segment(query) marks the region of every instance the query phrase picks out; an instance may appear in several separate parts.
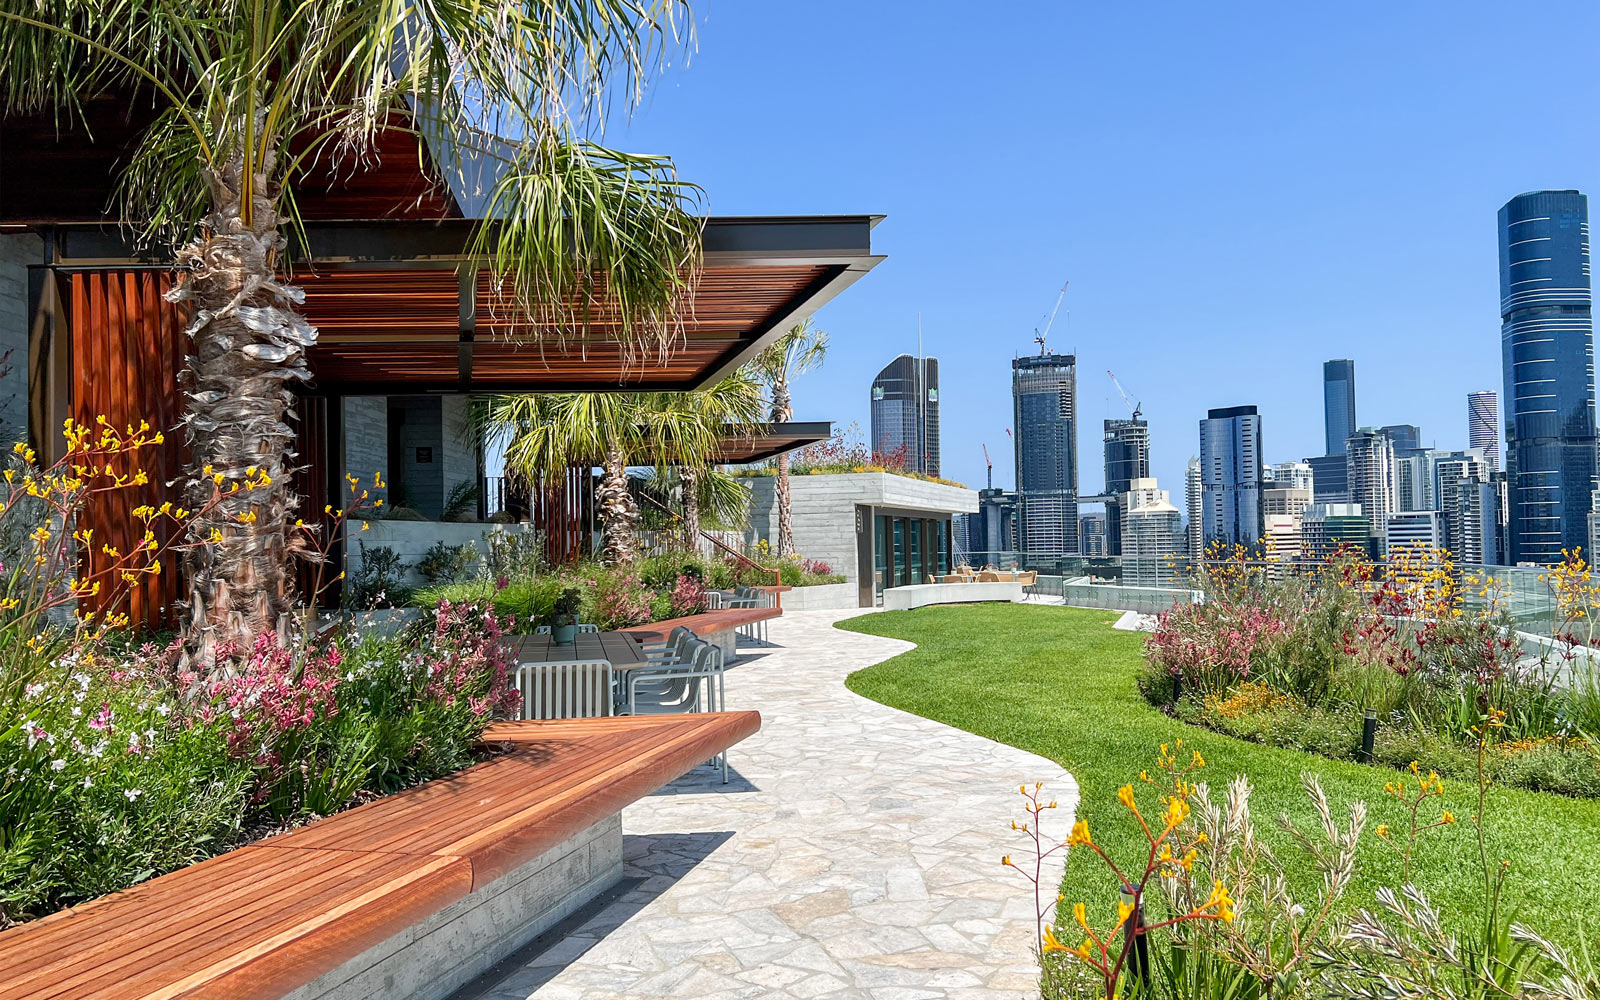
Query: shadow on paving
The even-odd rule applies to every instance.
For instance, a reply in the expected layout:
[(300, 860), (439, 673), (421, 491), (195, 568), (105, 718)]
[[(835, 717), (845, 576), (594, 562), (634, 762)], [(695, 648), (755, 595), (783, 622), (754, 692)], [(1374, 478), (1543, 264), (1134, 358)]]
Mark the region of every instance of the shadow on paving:
[(455, 992), (448, 1000), (492, 1000), (531, 995), (672, 886), (734, 836), (731, 831), (684, 834), (623, 835), (623, 876), (620, 882)]

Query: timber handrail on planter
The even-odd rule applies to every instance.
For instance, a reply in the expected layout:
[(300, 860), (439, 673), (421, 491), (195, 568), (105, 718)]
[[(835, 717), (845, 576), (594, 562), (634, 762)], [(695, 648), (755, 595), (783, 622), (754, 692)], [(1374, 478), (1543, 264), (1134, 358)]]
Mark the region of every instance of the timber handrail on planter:
[(506, 752), (449, 777), (401, 792), (124, 890), (0, 933), (0, 1000), (142, 1000), (224, 997), (234, 1000), (269, 1000), (304, 986), (596, 824), (757, 731), (761, 719), (756, 711), (495, 724), (484, 738)]

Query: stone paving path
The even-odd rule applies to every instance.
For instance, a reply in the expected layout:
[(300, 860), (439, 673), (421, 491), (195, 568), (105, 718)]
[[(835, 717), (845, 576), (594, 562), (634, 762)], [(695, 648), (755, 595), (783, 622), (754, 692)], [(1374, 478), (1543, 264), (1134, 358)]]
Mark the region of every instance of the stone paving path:
[[(1009, 821), (1022, 816), (1018, 784), (1042, 781), (1061, 807), (1048, 815), (1046, 830), (1064, 839), (1076, 800), (1076, 784), (1060, 767), (1042, 758), (862, 699), (843, 687), (848, 673), (913, 648), (911, 643), (835, 630), (831, 623), (857, 612), (794, 612), (770, 623), (771, 647), (747, 646), (728, 676), (728, 705), (762, 711), (763, 730), (732, 750), (730, 784), (705, 766), (623, 812), (627, 890), (567, 928), (540, 954), (527, 949), (457, 996), (497, 1000), (673, 997), (715, 999), (744, 997), (992, 1000), (1036, 996), (1033, 896), (1024, 879), (999, 864), (1002, 855), (1025, 853)], [(1059, 865), (1046, 875), (1052, 887), (1059, 879)]]

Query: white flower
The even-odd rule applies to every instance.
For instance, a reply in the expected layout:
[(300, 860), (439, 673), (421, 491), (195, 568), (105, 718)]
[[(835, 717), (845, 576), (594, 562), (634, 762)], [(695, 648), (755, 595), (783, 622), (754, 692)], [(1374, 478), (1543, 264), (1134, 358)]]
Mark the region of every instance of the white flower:
[(76, 706), (72, 708), (70, 713), (72, 717), (81, 717), (82, 713), (82, 708)]
[(134, 801), (144, 794), (142, 790), (138, 789), (126, 789), (123, 793), (130, 802)]
[(25, 689), (25, 693), (28, 698), (33, 698), (37, 696), (45, 690), (46, 685), (42, 683), (29, 684)]
[(162, 703), (157, 705), (155, 710), (160, 716), (165, 717), (170, 714), (171, 709), (166, 703)]
[(83, 781), (82, 787), (86, 789), (93, 787), (92, 777), (86, 776)]
[(51, 761), (50, 766), (53, 771), (59, 771), (64, 770), (67, 765), (67, 761), (63, 758), (58, 758)]

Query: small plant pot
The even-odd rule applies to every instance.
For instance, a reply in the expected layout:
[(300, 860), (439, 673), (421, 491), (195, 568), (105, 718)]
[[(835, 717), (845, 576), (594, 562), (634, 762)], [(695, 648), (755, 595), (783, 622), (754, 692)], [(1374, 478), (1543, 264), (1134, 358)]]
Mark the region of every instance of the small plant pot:
[(573, 622), (562, 624), (553, 624), (552, 631), (553, 642), (559, 645), (572, 645), (575, 641), (575, 637), (577, 633), (577, 624)]

